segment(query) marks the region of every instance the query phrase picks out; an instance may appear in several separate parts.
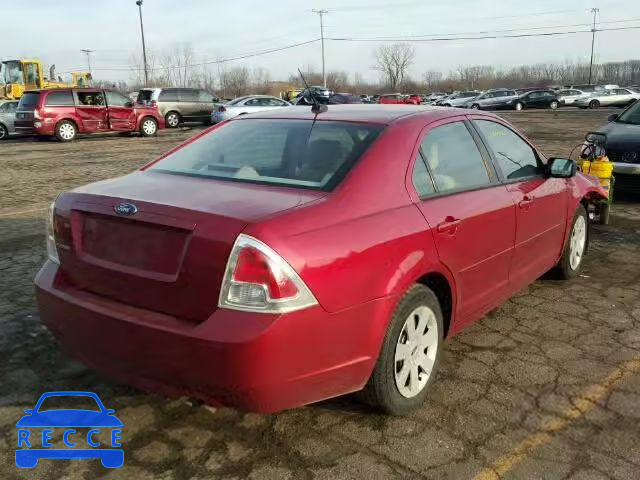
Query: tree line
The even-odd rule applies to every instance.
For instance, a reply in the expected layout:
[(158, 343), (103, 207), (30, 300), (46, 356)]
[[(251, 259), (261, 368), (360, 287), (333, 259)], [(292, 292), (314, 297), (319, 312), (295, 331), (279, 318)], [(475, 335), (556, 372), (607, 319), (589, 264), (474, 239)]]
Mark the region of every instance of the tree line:
[[(379, 46), (374, 52), (372, 69), (378, 73), (378, 81), (366, 81), (360, 71), (352, 74), (339, 70), (327, 71), (327, 87), (333, 91), (367, 94), (399, 92), (404, 93), (419, 93), (473, 89), (480, 90), (497, 87), (540, 87), (589, 83), (589, 62), (542, 63), (509, 67), (499, 67), (488, 65), (462, 65), (446, 72), (433, 68), (416, 77), (411, 75), (416, 58), (416, 50), (409, 44), (397, 43)], [(290, 88), (300, 88), (304, 85), (297, 72), (278, 79), (272, 79), (268, 71), (262, 67), (231, 66), (227, 63), (207, 64), (199, 63), (190, 44), (178, 44), (161, 52), (150, 50), (146, 53), (150, 73), (149, 86), (161, 87), (182, 86), (206, 89), (226, 99), (253, 93), (277, 95)], [(592, 70), (592, 84), (604, 84), (635, 85), (640, 83), (640, 59), (594, 64)], [(144, 74), (141, 59), (132, 56), (133, 77), (130, 83), (120, 82), (115, 86), (121, 89), (135, 90), (144, 85)], [(320, 85), (323, 81), (321, 73), (311, 65), (302, 68), (306, 81), (311, 85)]]

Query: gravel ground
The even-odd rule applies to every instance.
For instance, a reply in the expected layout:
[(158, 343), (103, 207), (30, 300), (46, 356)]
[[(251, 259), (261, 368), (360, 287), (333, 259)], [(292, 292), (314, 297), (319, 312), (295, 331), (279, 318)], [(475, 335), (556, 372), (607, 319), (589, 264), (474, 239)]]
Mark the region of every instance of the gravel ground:
[[(446, 344), (441, 370), (424, 406), (408, 417), (396, 418), (371, 414), (351, 396), (272, 415), (247, 414), (144, 393), (108, 381), (65, 356), (49, 334), (41, 327), (33, 299), (32, 278), (44, 259), (43, 223), (46, 207), (59, 191), (89, 182), (125, 174), (200, 130), (196, 128), (162, 132), (157, 138), (106, 136), (86, 138), (69, 144), (15, 138), (0, 144), (0, 417), (0, 478), (46, 479), (146, 478), (355, 479), (423, 478), (442, 479), (638, 479), (640, 467), (640, 198), (628, 198), (615, 205), (611, 226), (594, 228), (592, 248), (581, 277), (570, 282), (541, 279)], [(19, 470), (12, 461), (18, 436), (15, 424), (26, 408), (31, 408), (43, 392), (55, 390), (94, 390), (124, 423), (122, 438), (126, 464), (119, 470), (107, 470), (96, 460), (42, 460), (34, 470)], [(504, 113), (550, 156), (566, 156), (586, 132), (604, 123), (609, 111), (568, 111)]]

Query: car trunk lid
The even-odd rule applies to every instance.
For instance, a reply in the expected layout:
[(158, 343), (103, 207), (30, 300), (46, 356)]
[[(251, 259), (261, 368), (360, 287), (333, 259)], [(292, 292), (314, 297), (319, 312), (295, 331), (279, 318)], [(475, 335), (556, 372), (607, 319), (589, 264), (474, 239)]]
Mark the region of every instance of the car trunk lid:
[[(277, 189), (146, 172), (138, 172), (114, 181), (101, 182), (61, 196), (56, 203), (55, 228), (62, 273), (65, 279), (77, 288), (110, 298), (124, 304), (156, 311), (195, 322), (203, 321), (215, 311), (228, 257), (237, 236), (249, 223), (311, 201), (322, 195), (318, 192), (302, 192), (291, 189)], [(135, 209), (135, 214), (124, 216), (115, 213), (131, 212)]]

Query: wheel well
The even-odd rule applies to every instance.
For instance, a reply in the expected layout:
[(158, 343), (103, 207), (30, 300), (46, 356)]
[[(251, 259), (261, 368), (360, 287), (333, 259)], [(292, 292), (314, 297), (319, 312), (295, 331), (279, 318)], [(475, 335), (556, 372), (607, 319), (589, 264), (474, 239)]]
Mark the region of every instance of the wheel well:
[(438, 299), (442, 310), (444, 327), (444, 337), (447, 337), (451, 325), (452, 311), (452, 295), (451, 288), (447, 279), (442, 274), (433, 272), (423, 276), (416, 282), (428, 287), (432, 290)]
[(151, 119), (152, 120), (158, 125), (158, 121), (152, 116), (150, 115), (146, 115), (142, 117), (139, 122), (139, 125), (147, 119)]
[(179, 111), (173, 110), (169, 110), (165, 115), (165, 119), (171, 114), (175, 113), (176, 114), (180, 117), (182, 117), (182, 116)]

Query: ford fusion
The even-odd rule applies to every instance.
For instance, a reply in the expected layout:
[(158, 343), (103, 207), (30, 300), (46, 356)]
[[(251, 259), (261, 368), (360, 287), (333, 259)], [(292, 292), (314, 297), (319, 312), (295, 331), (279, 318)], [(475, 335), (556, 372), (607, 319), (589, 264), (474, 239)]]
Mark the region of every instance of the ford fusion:
[(579, 273), (588, 247), (588, 204), (605, 196), (595, 180), (576, 172), (575, 162), (560, 158), (547, 159), (508, 123), (490, 113), (411, 106), (363, 106), (333, 106), (318, 115), (308, 108), (283, 109), (244, 116), (219, 124), (131, 174), (62, 193), (51, 207), (47, 237), (48, 259), (34, 280), (42, 319), (69, 354), (109, 376), (142, 389), (195, 397), (208, 402), (261, 412), (276, 411), (362, 390), (364, 399), (382, 411), (403, 415), (423, 403), (441, 360), (443, 342), (554, 267), (564, 279)]

